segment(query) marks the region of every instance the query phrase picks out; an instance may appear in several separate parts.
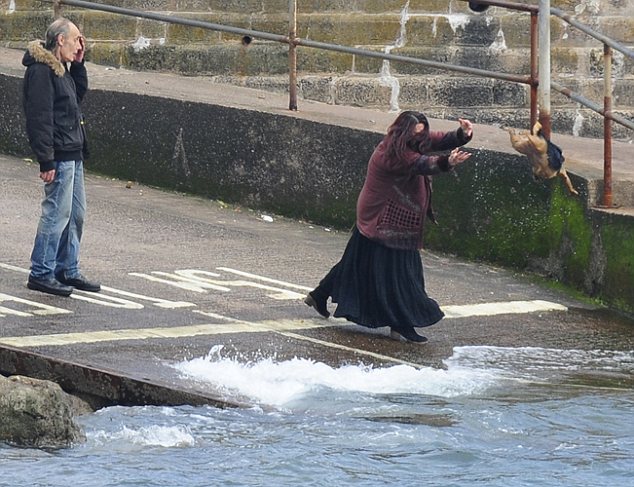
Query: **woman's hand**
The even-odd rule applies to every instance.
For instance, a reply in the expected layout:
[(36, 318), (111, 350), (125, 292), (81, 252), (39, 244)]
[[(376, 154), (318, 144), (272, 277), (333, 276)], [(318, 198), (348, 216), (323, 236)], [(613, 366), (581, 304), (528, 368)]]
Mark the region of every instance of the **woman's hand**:
[(464, 151), (459, 150), (461, 149), (456, 148), (450, 153), (448, 161), (450, 166), (453, 167), (457, 165), (462, 163), (471, 157), (471, 153)]
[(471, 137), (473, 133), (473, 127), (471, 122), (467, 119), (465, 119), (459, 118), (458, 120), (462, 129), (464, 133), (467, 137)]

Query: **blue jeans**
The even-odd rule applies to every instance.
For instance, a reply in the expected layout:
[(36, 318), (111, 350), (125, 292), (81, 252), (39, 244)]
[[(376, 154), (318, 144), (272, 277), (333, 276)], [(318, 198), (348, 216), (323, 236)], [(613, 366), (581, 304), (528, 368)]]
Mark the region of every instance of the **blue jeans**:
[(31, 258), (31, 277), (38, 279), (49, 279), (62, 274), (67, 280), (79, 276), (79, 255), (80, 245), (86, 208), (83, 165), (83, 161), (59, 161), (57, 165), (54, 181), (44, 185), (45, 196), (42, 202), (42, 212), (38, 226)]

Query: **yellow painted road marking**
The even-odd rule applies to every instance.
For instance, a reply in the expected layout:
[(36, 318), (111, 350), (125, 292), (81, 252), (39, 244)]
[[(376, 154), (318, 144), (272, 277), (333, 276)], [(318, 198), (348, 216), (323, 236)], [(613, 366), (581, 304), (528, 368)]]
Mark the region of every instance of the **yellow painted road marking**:
[[(0, 338), (0, 343), (18, 347), (67, 345), (72, 344), (124, 340), (142, 340), (152, 338), (180, 338), (204, 335), (211, 335), (233, 333), (264, 332), (276, 332), (344, 325), (349, 323), (343, 319), (317, 320), (269, 320), (257, 322), (248, 322), (216, 314), (198, 311), (198, 313), (223, 320), (225, 323), (219, 323), (184, 326), (111, 330), (30, 336)], [(448, 306), (442, 309), (446, 312), (448, 318), (463, 318), (473, 316), (535, 312), (540, 311), (564, 311), (568, 309), (564, 306), (544, 301), (531, 301), (533, 302), (487, 303), (463, 306)]]
[(135, 340), (179, 338), (237, 333), (270, 332), (276, 333), (286, 337), (318, 344), (327, 347), (346, 351), (359, 355), (367, 356), (384, 361), (419, 367), (420, 365), (385, 355), (325, 341), (291, 332), (290, 330), (305, 330), (324, 327), (343, 325), (350, 325), (344, 320), (321, 320), (317, 321), (307, 320), (270, 320), (252, 323), (234, 319), (228, 318), (232, 323), (205, 324), (188, 326), (128, 329), (79, 333), (72, 333), (17, 337), (0, 338), (0, 343), (19, 348), (45, 346), (58, 346), (128, 340)]
[(284, 287), (293, 288), (308, 291), (310, 291), (314, 288), (299, 285), (291, 283), (249, 273), (230, 268), (224, 267), (218, 267), (215, 269), (235, 274), (240, 276), (249, 278), (280, 285)]
[(256, 322), (247, 322), (233, 319), (231, 323), (216, 323), (184, 326), (126, 329), (68, 333), (15, 337), (0, 337), (0, 344), (4, 344), (17, 347), (53, 346), (126, 340), (142, 340), (154, 338), (181, 338), (208, 335), (235, 333), (264, 332), (308, 329), (339, 325), (336, 321), (330, 322), (323, 320), (316, 321), (308, 320), (275, 320)]
[(280, 334), (292, 338), (310, 342), (329, 347), (367, 356), (377, 359), (411, 366), (417, 368), (421, 367), (421, 365), (381, 354), (364, 350), (354, 348), (305, 336), (290, 332), (277, 332)]
[[(27, 312), (13, 309), (8, 307), (0, 306), (0, 312), (15, 316), (26, 317), (30, 317), (34, 315), (41, 315), (39, 316), (58, 314), (66, 314), (71, 313), (71, 311), (56, 307), (16, 297), (2, 293), (0, 293), (0, 303), (5, 302), (11, 302), (18, 303), (30, 311)], [(1, 317), (6, 315), (0, 314)]]
[[(17, 347), (58, 346), (85, 343), (132, 340), (180, 338), (236, 333), (271, 332), (295, 339), (301, 340), (382, 360), (416, 366), (415, 364), (391, 357), (297, 334), (293, 331), (350, 324), (343, 319), (319, 320), (269, 320), (257, 322), (249, 322), (199, 310), (192, 311), (224, 322), (186, 326), (170, 326), (150, 328), (127, 329), (0, 338), (0, 343)], [(230, 291), (223, 284), (230, 286), (248, 286), (280, 292), (269, 296), (278, 299), (302, 299), (304, 294), (248, 281), (220, 281), (208, 278), (220, 276), (210, 272), (190, 269), (178, 271), (173, 274), (157, 272), (151, 274), (170, 277), (170, 281), (146, 274), (130, 273), (131, 275), (174, 285), (198, 292), (205, 292), (204, 287), (220, 291)], [(506, 314), (521, 314), (551, 311), (566, 311), (568, 307), (547, 301), (534, 300), (442, 306), (447, 318), (460, 318)], [(125, 299), (96, 294), (83, 293), (70, 296), (86, 301), (103, 305), (104, 297), (112, 306), (142, 309), (143, 305)], [(104, 287), (108, 291), (133, 298), (149, 300), (158, 306), (169, 308), (196, 306), (194, 303), (169, 301)], [(308, 288), (224, 267), (218, 267), (219, 270), (277, 285), (304, 290)], [(44, 307), (45, 306), (0, 294), (0, 303), (4, 300)], [(0, 306), (0, 312), (23, 316), (28, 313)], [(29, 273), (26, 269), (0, 263), (0, 268)], [(31, 313), (44, 314), (52, 310), (42, 309)]]
[(484, 303), (469, 305), (454, 305), (442, 306), (442, 310), (445, 314), (446, 318), (457, 318), (481, 316), (491, 316), (505, 314), (526, 314), (535, 312), (556, 311), (567, 311), (567, 307), (560, 304), (539, 300), (533, 301), (521, 301), (499, 302)]

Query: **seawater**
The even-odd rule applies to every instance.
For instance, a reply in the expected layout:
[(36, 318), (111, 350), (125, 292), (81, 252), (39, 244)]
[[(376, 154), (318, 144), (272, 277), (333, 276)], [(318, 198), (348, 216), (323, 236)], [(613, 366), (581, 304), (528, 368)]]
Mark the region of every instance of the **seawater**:
[(88, 442), (55, 452), (0, 447), (0, 486), (377, 486), (384, 485), (415, 486), (634, 486), (634, 352), (562, 350), (533, 348), (457, 347), (442, 369), (401, 365), (381, 367), (358, 363), (334, 368), (325, 364), (299, 358), (282, 362), (270, 357), (248, 362), (230, 355), (217, 346), (207, 356), (173, 364), (183, 379), (252, 401), (253, 407), (220, 409), (211, 407), (110, 407), (80, 418)]

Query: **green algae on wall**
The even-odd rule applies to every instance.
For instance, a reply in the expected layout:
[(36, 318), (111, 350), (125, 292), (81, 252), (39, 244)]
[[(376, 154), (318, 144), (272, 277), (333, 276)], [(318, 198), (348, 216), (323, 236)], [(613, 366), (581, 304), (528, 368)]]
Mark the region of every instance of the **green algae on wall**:
[(549, 238), (549, 246), (556, 255), (562, 267), (564, 281), (571, 283), (583, 283), (586, 277), (587, 270), (590, 265), (593, 234), (592, 222), (588, 217), (584, 200), (580, 197), (570, 197), (561, 184), (554, 188), (551, 198), (548, 226)]
[(602, 213), (601, 237), (603, 250), (605, 257), (605, 265), (604, 274), (607, 278), (603, 281), (600, 295), (603, 301), (616, 308), (629, 313), (634, 313), (634, 229), (624, 216), (612, 215)]
[(439, 225), (427, 225), (426, 243), (431, 248), (453, 253), (472, 259), (489, 261), (518, 268), (526, 268), (534, 257), (546, 258), (550, 249), (547, 236), (548, 207), (551, 183), (533, 182), (529, 169), (521, 158), (514, 155), (484, 151), (475, 151), (471, 161), (456, 169), (455, 174), (441, 175), (434, 179), (434, 208), (438, 218)]

